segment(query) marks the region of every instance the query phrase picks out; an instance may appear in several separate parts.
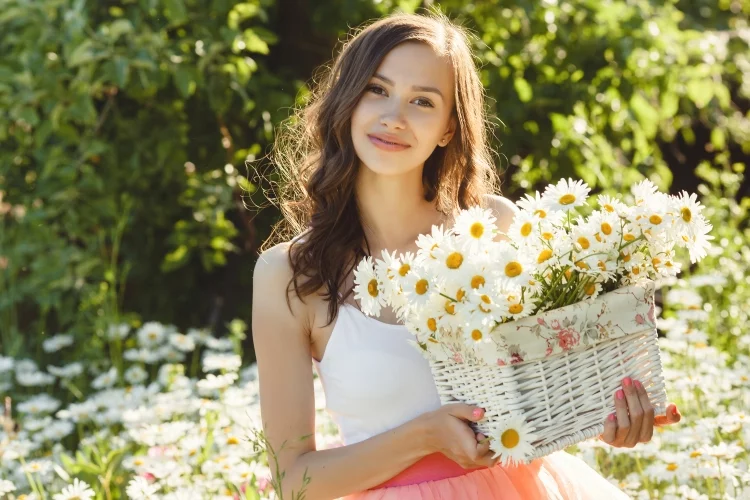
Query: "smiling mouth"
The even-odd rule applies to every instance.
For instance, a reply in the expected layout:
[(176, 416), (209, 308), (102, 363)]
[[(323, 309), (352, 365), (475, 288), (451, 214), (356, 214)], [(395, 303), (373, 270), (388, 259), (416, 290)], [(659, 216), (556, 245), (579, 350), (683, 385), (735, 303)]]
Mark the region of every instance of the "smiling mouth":
[(373, 135), (368, 135), (369, 140), (377, 147), (380, 149), (388, 151), (401, 151), (411, 147), (409, 145), (390, 141), (383, 139)]

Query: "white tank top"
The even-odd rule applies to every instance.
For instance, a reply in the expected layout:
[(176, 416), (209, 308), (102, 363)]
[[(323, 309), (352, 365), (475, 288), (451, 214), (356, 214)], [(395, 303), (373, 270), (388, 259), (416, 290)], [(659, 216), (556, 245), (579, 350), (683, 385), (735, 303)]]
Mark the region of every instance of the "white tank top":
[(332, 332), (321, 361), (313, 360), (325, 394), (327, 411), (338, 427), (344, 445), (352, 444), (397, 427), (423, 413), (437, 409), (441, 404), (428, 362), (415, 347), (406, 341), (414, 337), (404, 325), (392, 325), (367, 316), (354, 306), (346, 303), (339, 308)]

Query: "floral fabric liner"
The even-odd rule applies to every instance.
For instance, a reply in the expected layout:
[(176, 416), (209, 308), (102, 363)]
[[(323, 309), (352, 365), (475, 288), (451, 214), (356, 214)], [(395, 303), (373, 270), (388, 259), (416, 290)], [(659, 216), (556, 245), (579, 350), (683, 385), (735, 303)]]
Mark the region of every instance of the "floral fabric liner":
[(427, 342), (427, 351), (421, 349), (415, 341), (409, 340), (429, 361), (452, 361), (456, 363), (486, 364), (503, 366), (538, 360), (568, 352), (581, 350), (595, 344), (655, 328), (654, 296), (655, 284), (651, 279), (640, 283), (631, 285), (603, 294), (592, 300), (587, 300), (500, 325), (491, 333), (491, 340), (482, 344), (475, 355), (465, 344), (461, 334), (453, 333), (446, 334), (440, 343)]

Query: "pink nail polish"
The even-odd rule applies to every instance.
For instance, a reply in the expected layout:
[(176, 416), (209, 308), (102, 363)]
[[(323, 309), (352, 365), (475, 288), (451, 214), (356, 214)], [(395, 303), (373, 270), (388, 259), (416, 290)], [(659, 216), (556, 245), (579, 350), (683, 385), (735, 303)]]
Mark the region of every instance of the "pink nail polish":
[(632, 381), (630, 377), (626, 377), (623, 381), (623, 385), (626, 387), (632, 386), (631, 385)]
[(615, 418), (615, 414), (611, 414), (608, 416), (608, 420), (611, 421), (615, 421), (616, 417)]
[(621, 400), (624, 399), (624, 392), (622, 390), (618, 390), (616, 393), (616, 395), (617, 399)]
[(481, 415), (482, 414), (482, 410), (477, 408), (473, 410), (473, 414), (474, 418), (479, 418)]
[(640, 381), (635, 381), (634, 384), (638, 389), (641, 389), (642, 387), (642, 383), (641, 385)]

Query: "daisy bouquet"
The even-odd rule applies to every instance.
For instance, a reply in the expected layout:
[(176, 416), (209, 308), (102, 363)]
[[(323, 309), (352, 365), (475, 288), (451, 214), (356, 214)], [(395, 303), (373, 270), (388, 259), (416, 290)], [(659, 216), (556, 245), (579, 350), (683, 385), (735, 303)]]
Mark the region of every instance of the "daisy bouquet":
[(604, 195), (597, 196), (598, 209), (588, 206), (589, 187), (584, 182), (565, 179), (517, 202), (514, 220), (506, 232), (500, 232), (490, 211), (476, 206), (462, 211), (451, 228), (433, 226), (431, 234), (418, 236), (416, 253), (382, 252), (382, 259), (364, 258), (355, 269), (355, 294), (365, 315), (379, 316), (382, 307), (391, 306), (414, 337), (410, 342), (428, 359), (443, 403), (460, 401), (483, 406), (487, 411), (477, 428), (490, 437), (493, 450), (507, 463), (524, 462), (601, 433), (603, 419), (612, 409), (610, 396), (623, 376), (637, 376), (646, 386), (657, 412), (666, 402), (656, 337), (653, 294), (656, 281), (679, 273), (676, 249), (685, 247), (693, 264), (705, 256), (713, 236), (695, 194), (667, 195), (646, 179), (631, 188), (633, 203)]

